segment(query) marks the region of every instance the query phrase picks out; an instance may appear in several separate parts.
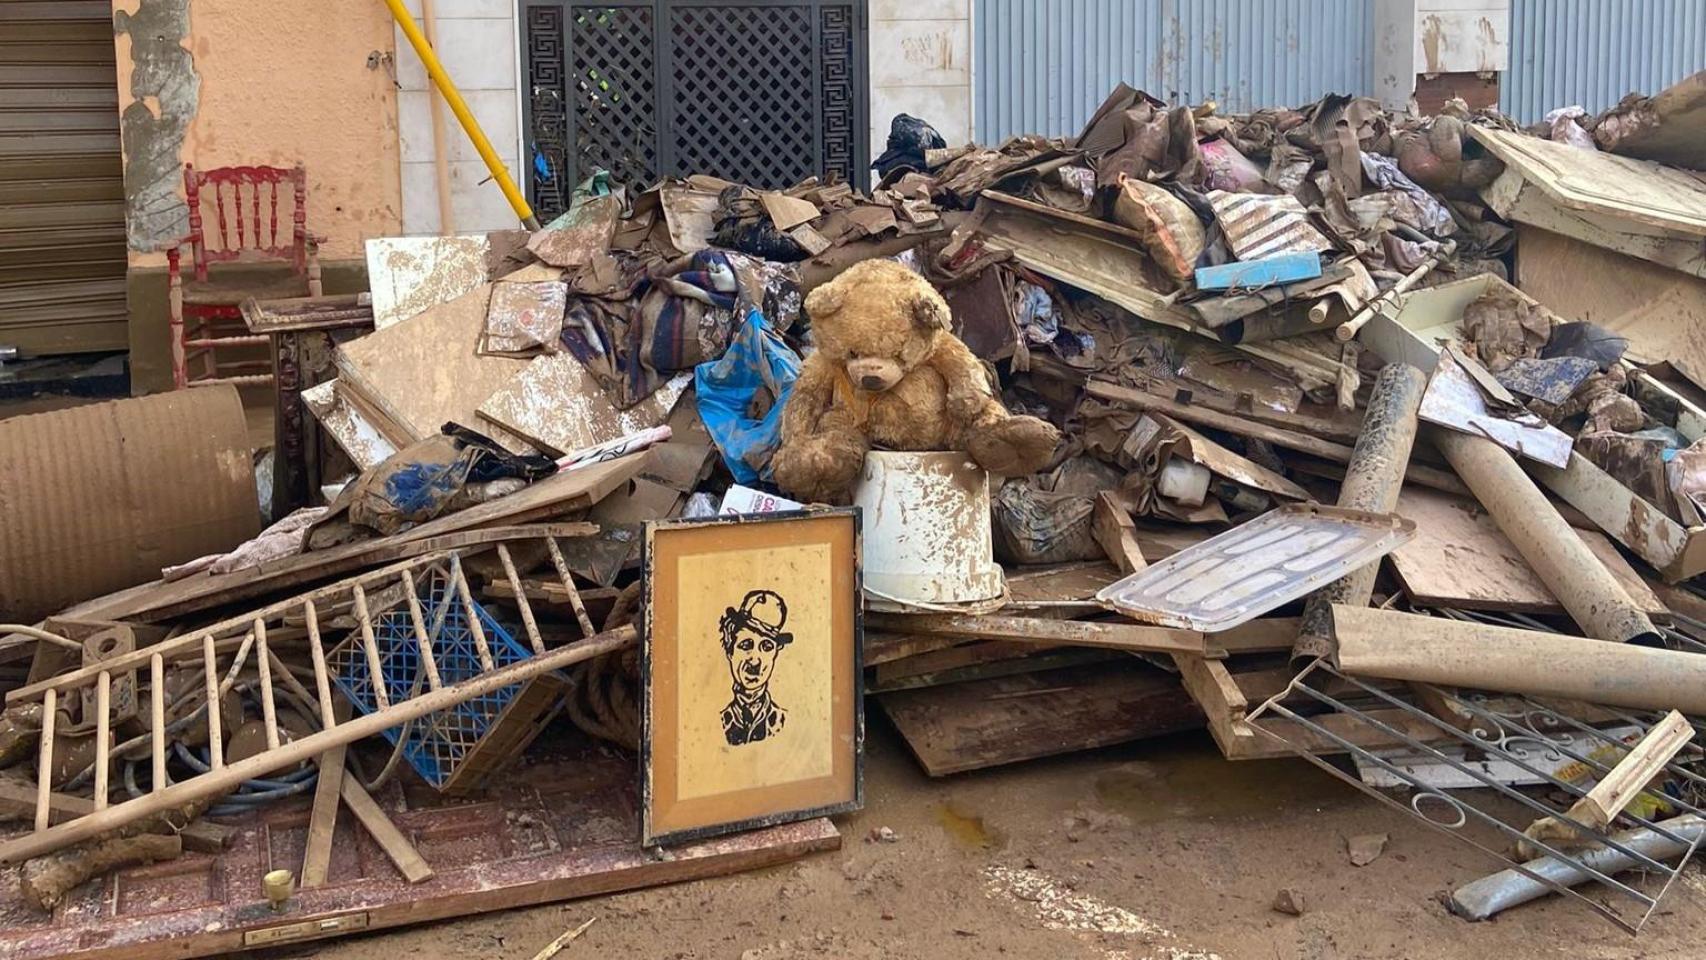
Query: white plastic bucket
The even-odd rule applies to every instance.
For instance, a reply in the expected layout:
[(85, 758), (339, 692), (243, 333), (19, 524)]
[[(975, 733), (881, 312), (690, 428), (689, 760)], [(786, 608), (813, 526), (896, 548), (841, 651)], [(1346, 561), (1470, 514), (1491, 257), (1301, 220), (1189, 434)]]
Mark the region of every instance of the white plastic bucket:
[(960, 452), (869, 452), (853, 500), (863, 511), (863, 571), (866, 590), (873, 598), (908, 604), (957, 604), (983, 602), (1003, 596), (1004, 580), (1001, 568), (994, 562), (987, 474)]

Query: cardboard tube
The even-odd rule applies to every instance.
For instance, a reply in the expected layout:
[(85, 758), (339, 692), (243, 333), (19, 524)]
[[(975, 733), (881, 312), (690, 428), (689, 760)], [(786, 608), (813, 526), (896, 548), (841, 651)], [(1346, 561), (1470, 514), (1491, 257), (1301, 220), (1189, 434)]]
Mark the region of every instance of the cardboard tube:
[[(1427, 379), (1421, 371), (1406, 364), (1389, 364), (1380, 371), (1340, 491), (1336, 505), (1387, 514), (1396, 508), (1417, 430), (1417, 415)], [(1371, 601), (1379, 560), (1365, 565), (1315, 592), (1307, 600), (1293, 652), (1294, 661), (1330, 654), (1333, 648), (1331, 604), (1365, 606)]]
[(1357, 676), (1464, 687), (1538, 697), (1553, 697), (1640, 710), (1678, 710), (1689, 715), (1706, 715), (1706, 657), (1668, 649), (1608, 643), (1592, 639), (1336, 604), (1331, 608), (1340, 671)]
[(1505, 448), (1487, 439), (1439, 428), (1431, 432), (1431, 439), (1539, 578), (1556, 597), (1586, 634), (1601, 640), (1620, 642), (1657, 639), (1652, 622), (1633, 604), (1626, 593)]

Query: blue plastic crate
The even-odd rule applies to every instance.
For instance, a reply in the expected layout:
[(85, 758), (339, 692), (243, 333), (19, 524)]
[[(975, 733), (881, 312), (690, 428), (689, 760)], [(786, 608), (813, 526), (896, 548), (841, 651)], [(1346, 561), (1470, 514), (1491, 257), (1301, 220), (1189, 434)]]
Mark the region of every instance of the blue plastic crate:
[[(539, 678), (499, 688), (447, 709), (428, 714), (403, 727), (389, 728), (382, 734), (394, 745), (407, 729), (403, 756), (424, 780), (440, 790), (451, 790), (476, 750), (495, 731), (511, 705)], [(415, 584), (441, 685), (448, 687), (483, 673), (465, 611), (445, 569), (435, 567)], [(402, 601), (371, 619), (387, 695), (391, 704), (423, 695), (429, 691), (409, 608)], [(359, 627), (328, 655), (328, 667), (338, 687), (360, 713), (369, 714), (378, 710)], [(473, 605), (483, 627), (495, 669), (533, 657), (532, 650), (517, 641), (476, 601)], [(516, 721), (540, 725), (542, 718), (521, 717)], [(443, 616), (436, 633), (433, 625)]]

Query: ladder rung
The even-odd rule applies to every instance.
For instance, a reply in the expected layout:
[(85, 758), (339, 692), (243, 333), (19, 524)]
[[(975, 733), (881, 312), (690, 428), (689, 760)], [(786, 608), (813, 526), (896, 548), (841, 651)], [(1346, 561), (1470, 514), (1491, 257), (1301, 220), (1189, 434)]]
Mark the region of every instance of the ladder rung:
[(210, 632), (203, 637), (203, 656), (207, 702), (206, 707), (207, 713), (206, 722), (209, 738), (209, 765), (216, 771), (224, 766), (222, 730), (220, 683), (214, 637)]
[(160, 791), (166, 784), (166, 725), (164, 705), (164, 660), (161, 654), (155, 652), (150, 661), (151, 692), (150, 721), (151, 725), (152, 791)]

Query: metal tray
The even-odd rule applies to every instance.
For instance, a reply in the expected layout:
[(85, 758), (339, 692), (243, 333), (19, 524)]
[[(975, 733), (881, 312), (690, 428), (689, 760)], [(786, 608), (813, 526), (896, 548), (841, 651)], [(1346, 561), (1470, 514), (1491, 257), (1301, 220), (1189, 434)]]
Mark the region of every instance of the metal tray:
[(1142, 622), (1212, 632), (1229, 629), (1304, 596), (1367, 563), (1377, 560), (1415, 536), (1415, 523), (1398, 516), (1310, 503), (1287, 505), (1194, 546), (1104, 588), (1095, 597), (1104, 606)]

